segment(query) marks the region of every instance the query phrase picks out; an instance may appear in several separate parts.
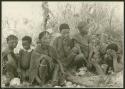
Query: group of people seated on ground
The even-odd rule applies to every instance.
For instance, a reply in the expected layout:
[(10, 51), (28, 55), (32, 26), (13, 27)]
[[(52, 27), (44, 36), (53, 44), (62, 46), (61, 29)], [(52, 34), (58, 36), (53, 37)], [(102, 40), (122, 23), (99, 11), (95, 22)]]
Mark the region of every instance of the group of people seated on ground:
[[(97, 41), (93, 42), (95, 40), (90, 38), (92, 37), (88, 35), (88, 33), (89, 25), (85, 22), (80, 22), (78, 25), (79, 34), (75, 34), (72, 38), (69, 36), (70, 28), (68, 24), (64, 23), (60, 25), (59, 30), (61, 34), (62, 35), (58, 37), (54, 40), (53, 45), (50, 45), (50, 41), (51, 41), (50, 37), (50, 33), (48, 31), (44, 31), (40, 33), (38, 37), (39, 41), (34, 49), (31, 49), (32, 38), (29, 36), (24, 36), (22, 39), (22, 43), (23, 49), (20, 49), (19, 53), (17, 54), (14, 53), (14, 49), (15, 49), (18, 43), (18, 38), (14, 35), (10, 35), (6, 38), (8, 46), (2, 53), (2, 74), (7, 76), (8, 81), (6, 82), (6, 86), (9, 86), (9, 82), (15, 77), (19, 77), (21, 81), (22, 82), (26, 81), (33, 85), (37, 84), (38, 85), (43, 86), (49, 83), (53, 86), (63, 86), (65, 85), (64, 81), (69, 75), (74, 73), (81, 67), (86, 67), (88, 71), (101, 75), (102, 74), (110, 74), (112, 70), (112, 72), (117, 72), (121, 71), (123, 67), (122, 55), (123, 54), (118, 51), (119, 50), (118, 45), (114, 43), (108, 44), (104, 48), (100, 40), (99, 34), (96, 35), (96, 40)], [(104, 64), (108, 66), (103, 67)]]

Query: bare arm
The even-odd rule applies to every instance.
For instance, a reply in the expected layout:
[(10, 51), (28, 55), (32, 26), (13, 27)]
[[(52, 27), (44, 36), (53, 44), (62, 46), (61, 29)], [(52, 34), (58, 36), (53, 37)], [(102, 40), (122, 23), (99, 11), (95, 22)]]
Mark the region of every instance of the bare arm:
[(59, 55), (58, 57), (57, 52), (52, 46), (51, 51), (51, 55), (55, 61), (59, 64), (61, 72), (64, 73), (63, 66), (60, 60), (59, 59)]
[(119, 72), (123, 69), (123, 65), (120, 61), (119, 64), (117, 60), (118, 57), (115, 53), (115, 56), (113, 56), (113, 62), (114, 72)]
[(89, 43), (89, 48), (88, 61), (90, 65), (91, 61), (91, 60), (93, 56), (94, 52), (94, 47), (93, 49), (92, 44)]
[(22, 53), (20, 49), (19, 53), (18, 64), (18, 69), (20, 69), (20, 65), (21, 57)]
[(101, 67), (96, 61), (92, 61), (93, 66), (96, 68), (96, 72), (100, 75), (104, 75), (105, 74)]
[(76, 53), (81, 53), (81, 51), (79, 43), (78, 44), (75, 40), (74, 42), (74, 47), (72, 49), (73, 52)]
[(64, 73), (64, 70), (62, 65), (60, 61), (58, 60), (56, 60), (60, 67), (61, 72)]

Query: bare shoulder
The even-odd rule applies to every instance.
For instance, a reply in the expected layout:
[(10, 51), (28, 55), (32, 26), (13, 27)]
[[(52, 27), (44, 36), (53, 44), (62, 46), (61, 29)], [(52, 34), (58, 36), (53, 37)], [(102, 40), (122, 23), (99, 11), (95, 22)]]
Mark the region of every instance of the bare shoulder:
[(3, 49), (2, 52), (3, 53), (7, 53), (5, 52), (9, 51), (8, 47), (7, 47)]
[(55, 38), (55, 41), (61, 39), (61, 36), (59, 36)]
[(61, 39), (61, 36), (59, 36), (55, 38), (52, 45), (54, 47), (56, 47)]
[(9, 52), (9, 50), (10, 49), (6, 48), (2, 50), (2, 57), (6, 56)]
[(21, 53), (25, 50), (21, 49), (20, 48), (19, 53)]

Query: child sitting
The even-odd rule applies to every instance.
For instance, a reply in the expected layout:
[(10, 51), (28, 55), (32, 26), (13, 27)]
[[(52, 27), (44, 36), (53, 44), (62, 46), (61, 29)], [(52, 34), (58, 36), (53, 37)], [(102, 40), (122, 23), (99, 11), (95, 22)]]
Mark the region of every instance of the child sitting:
[(32, 39), (32, 38), (28, 36), (24, 36), (22, 39), (22, 43), (23, 49), (22, 48), (19, 52), (20, 59), (18, 63), (18, 71), (20, 75), (21, 79), (21, 81), (25, 81), (28, 80), (29, 70), (30, 62), (32, 51), (31, 47)]

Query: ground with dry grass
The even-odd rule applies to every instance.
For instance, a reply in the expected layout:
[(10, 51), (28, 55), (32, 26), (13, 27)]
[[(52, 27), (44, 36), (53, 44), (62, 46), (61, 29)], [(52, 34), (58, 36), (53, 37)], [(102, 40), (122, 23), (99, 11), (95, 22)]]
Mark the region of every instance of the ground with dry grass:
[[(101, 87), (102, 89), (102, 87), (107, 88), (122, 88), (123, 86), (123, 71), (120, 72), (116, 74), (106, 75), (96, 75), (89, 72), (82, 71), (80, 72), (76, 72), (76, 74), (74, 75), (70, 75), (67, 79), (66, 81), (65, 79), (65, 86), (62, 87), (71, 88), (69, 87), (78, 88), (95, 88), (99, 87), (97, 88)], [(16, 87), (20, 88), (18, 87), (23, 88), (39, 88), (42, 86), (35, 85), (31, 85), (33, 86), (29, 85), (29, 83), (27, 82), (25, 82), (21, 84), (20, 83), (18, 84), (17, 82), (17, 86), (16, 84), (14, 85), (10, 84), (12, 85), (8, 87), (14, 88)], [(4, 78), (6, 77), (2, 76), (2, 87), (5, 87), (4, 82)], [(49, 84), (46, 85), (42, 87), (53, 87)], [(55, 86), (53, 86), (57, 88), (58, 87), (58, 88), (62, 86)], [(18, 80), (16, 81), (18, 82)]]

